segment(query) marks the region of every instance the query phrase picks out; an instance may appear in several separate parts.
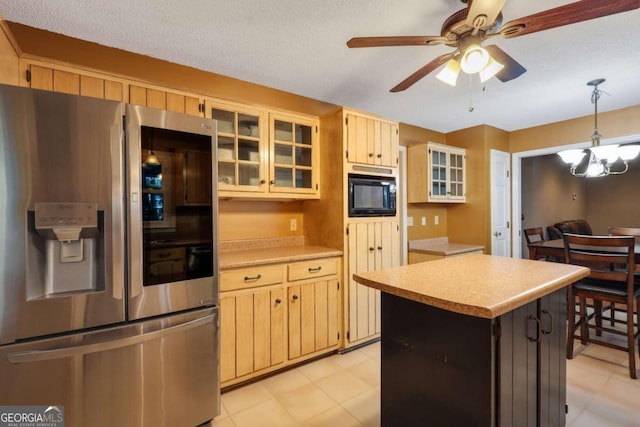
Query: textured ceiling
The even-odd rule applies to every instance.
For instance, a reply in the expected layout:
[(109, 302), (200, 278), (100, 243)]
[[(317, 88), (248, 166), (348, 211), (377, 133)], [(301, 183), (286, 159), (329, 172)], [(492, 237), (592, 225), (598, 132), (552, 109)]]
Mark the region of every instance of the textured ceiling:
[[(599, 111), (607, 111), (640, 104), (640, 45), (637, 24), (640, 20), (640, 9), (511, 39), (497, 39), (495, 43), (529, 70), (517, 79), (504, 83), (494, 78), (482, 86), (475, 76), (472, 81), (461, 74), (457, 88), (439, 82), (432, 73), (404, 92), (390, 94), (389, 89), (435, 57), (452, 49), (445, 46), (424, 46), (348, 49), (345, 41), (355, 36), (412, 35), (439, 35), (442, 23), (448, 16), (465, 6), (458, 0), (272, 0), (268, 1), (248, 0), (0, 0), (0, 13), (7, 20), (130, 51), (147, 55), (336, 104), (357, 108), (407, 123), (442, 132), (486, 124), (510, 131), (594, 113), (587, 81), (602, 77), (608, 80), (599, 88), (610, 95), (599, 99)], [(507, 0), (503, 12), (505, 22), (572, 2), (555, 0)], [(589, 139), (591, 129), (585, 129), (585, 140)]]

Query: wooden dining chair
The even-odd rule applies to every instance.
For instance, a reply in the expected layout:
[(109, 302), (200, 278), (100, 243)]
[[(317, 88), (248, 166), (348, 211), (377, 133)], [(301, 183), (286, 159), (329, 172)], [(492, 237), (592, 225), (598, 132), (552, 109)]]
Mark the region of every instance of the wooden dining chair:
[(527, 244), (528, 245), (529, 245), (534, 242), (545, 241), (544, 234), (542, 227), (536, 227), (532, 228), (524, 229), (524, 233)]
[[(568, 288), (569, 301), (576, 297), (579, 301), (578, 321), (576, 322), (575, 304), (568, 304), (568, 324), (567, 359), (573, 359), (574, 339), (580, 339), (582, 344), (592, 343), (628, 352), (629, 373), (632, 379), (637, 379), (635, 346), (637, 341), (640, 349), (639, 316), (633, 305), (640, 308), (640, 286), (634, 281), (635, 259), (634, 247), (635, 239), (631, 236), (600, 236), (564, 234), (565, 263), (589, 267), (592, 273), (586, 278), (575, 283)], [(604, 303), (625, 305), (626, 320), (617, 322), (626, 324), (625, 331), (602, 325), (602, 311), (608, 308)], [(603, 333), (626, 336), (626, 346), (598, 336)], [(586, 303), (587, 298), (593, 300), (593, 312), (588, 313)], [(596, 331), (596, 338), (589, 335), (590, 328)], [(613, 264), (617, 268), (609, 268)]]
[[(525, 239), (528, 247), (532, 243), (540, 242), (545, 241), (544, 234), (542, 227), (536, 227), (523, 230)], [(547, 260), (547, 257), (541, 256), (536, 259)]]
[[(610, 235), (627, 236), (634, 236), (637, 244), (640, 243), (640, 228), (624, 227), (614, 227), (610, 226), (608, 229)], [(636, 280), (640, 280), (640, 265), (636, 265)]]

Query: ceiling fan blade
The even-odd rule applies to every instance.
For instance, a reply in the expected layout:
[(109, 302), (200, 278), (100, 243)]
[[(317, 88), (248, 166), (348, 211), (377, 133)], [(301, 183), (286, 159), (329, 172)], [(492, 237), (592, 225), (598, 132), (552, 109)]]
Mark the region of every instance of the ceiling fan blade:
[(384, 36), (382, 37), (356, 37), (351, 39), (347, 42), (347, 46), (351, 48), (373, 47), (390, 46), (434, 45), (441, 44), (447, 41), (446, 37), (436, 36)]
[(485, 47), (493, 59), (504, 65), (504, 68), (494, 76), (503, 82), (506, 82), (514, 79), (526, 72), (526, 69), (519, 63), (496, 45), (490, 45)]
[(402, 91), (408, 88), (427, 75), (441, 65), (446, 62), (454, 56), (454, 53), (447, 53), (439, 56), (415, 72), (407, 78), (391, 89), (390, 92), (397, 92)]
[(507, 23), (500, 29), (500, 34), (507, 38), (511, 38), (575, 23), (637, 9), (640, 7), (640, 0), (582, 0), (517, 19)]
[(486, 28), (492, 24), (500, 13), (505, 3), (505, 0), (473, 0), (470, 5), (466, 20), (466, 25), (472, 28)]

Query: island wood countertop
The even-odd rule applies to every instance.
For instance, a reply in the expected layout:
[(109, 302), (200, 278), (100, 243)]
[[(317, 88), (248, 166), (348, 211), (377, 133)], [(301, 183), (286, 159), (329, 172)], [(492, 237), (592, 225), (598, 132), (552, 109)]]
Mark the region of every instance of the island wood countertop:
[(478, 254), (466, 255), (371, 272), (355, 274), (353, 279), (359, 283), (404, 298), (446, 310), (477, 317), (492, 319), (569, 285), (574, 282), (589, 275), (589, 268), (572, 265)]
[(225, 251), (221, 251), (219, 255), (219, 266), (220, 270), (276, 263), (301, 261), (320, 258), (342, 256), (342, 251), (321, 246), (305, 245), (295, 245), (289, 246), (249, 249)]

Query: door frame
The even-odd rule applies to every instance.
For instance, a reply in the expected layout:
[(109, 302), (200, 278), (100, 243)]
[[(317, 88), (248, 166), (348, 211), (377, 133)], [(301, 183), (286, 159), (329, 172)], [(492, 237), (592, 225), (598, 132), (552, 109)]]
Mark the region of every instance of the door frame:
[(407, 148), (403, 146), (399, 146), (399, 174), (398, 185), (399, 203), (397, 204), (399, 212), (400, 236), (400, 265), (408, 265), (408, 239), (407, 216), (407, 163)]
[[(490, 217), (491, 227), (491, 234), (497, 228), (497, 224), (495, 224), (495, 204), (494, 189), (495, 185), (493, 169), (494, 169), (494, 162), (497, 157), (502, 157), (505, 161), (505, 165), (507, 169), (507, 176), (505, 178), (507, 188), (505, 192), (506, 202), (504, 207), (507, 211), (504, 216), (507, 221), (511, 221), (511, 203), (510, 199), (511, 193), (511, 184), (510, 180), (511, 170), (511, 153), (500, 150), (492, 149), (490, 151), (490, 187), (491, 213)], [(505, 239), (507, 247), (505, 256), (511, 256), (511, 236), (507, 235)], [(491, 254), (494, 255), (494, 240), (491, 236)]]
[[(522, 258), (522, 245), (514, 242), (520, 243), (522, 228), (522, 223), (521, 219), (522, 213), (522, 175), (521, 162), (523, 158), (533, 157), (551, 154), (556, 154), (560, 151), (570, 149), (582, 148), (582, 149), (591, 147), (591, 141), (582, 142), (566, 145), (556, 146), (519, 152), (510, 154), (512, 163), (511, 167), (512, 175), (511, 185), (512, 197), (512, 228), (511, 235), (512, 257), (517, 258)], [(630, 143), (640, 141), (640, 134), (633, 134), (624, 136), (604, 139), (601, 141), (601, 145)]]

